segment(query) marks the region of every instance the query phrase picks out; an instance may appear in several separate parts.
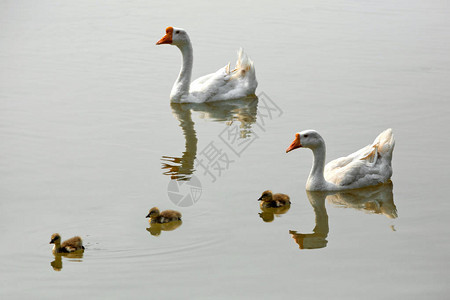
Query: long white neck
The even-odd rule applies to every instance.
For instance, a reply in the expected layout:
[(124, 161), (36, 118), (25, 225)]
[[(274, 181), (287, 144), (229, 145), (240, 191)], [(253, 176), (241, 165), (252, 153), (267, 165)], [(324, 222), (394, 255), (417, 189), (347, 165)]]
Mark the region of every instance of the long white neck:
[(180, 100), (183, 96), (187, 96), (189, 93), (189, 89), (191, 81), (192, 70), (193, 64), (193, 50), (190, 41), (182, 45), (176, 45), (180, 50), (182, 54), (182, 66), (179, 74), (177, 79), (174, 84), (170, 96), (171, 100)]
[(327, 182), (324, 177), (324, 168), (325, 164), (326, 150), (325, 143), (321, 143), (320, 145), (311, 149), (313, 153), (313, 165), (306, 184), (306, 189), (310, 191), (314, 191), (327, 190), (330, 188), (330, 183)]

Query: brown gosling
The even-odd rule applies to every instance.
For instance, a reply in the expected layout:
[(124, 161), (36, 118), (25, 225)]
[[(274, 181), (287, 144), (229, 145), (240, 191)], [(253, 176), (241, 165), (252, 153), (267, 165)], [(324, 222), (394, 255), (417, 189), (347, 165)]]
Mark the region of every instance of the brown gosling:
[(61, 243), (61, 238), (59, 234), (58, 233), (54, 233), (51, 237), (51, 239), (50, 244), (54, 244), (54, 246), (52, 250), (54, 253), (69, 253), (81, 250), (83, 252), (85, 248), (82, 244), (82, 239), (78, 236), (73, 237)]
[(262, 194), (258, 201), (261, 201), (260, 206), (262, 208), (276, 208), (286, 206), (291, 204), (290, 199), (288, 195), (279, 193), (275, 194), (272, 194), (272, 191), (268, 190), (267, 190), (262, 193)]
[(182, 214), (179, 212), (172, 210), (167, 210), (160, 212), (158, 208), (154, 207), (149, 210), (148, 216), (147, 214), (146, 218), (150, 218), (150, 222), (153, 223), (166, 223), (174, 221), (178, 221), (181, 220)]

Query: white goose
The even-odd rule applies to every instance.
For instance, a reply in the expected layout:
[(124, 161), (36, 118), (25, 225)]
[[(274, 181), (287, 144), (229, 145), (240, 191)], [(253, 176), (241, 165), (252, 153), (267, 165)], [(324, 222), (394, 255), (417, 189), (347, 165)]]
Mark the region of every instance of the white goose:
[(167, 27), (165, 36), (159, 40), (156, 44), (169, 44), (177, 46), (181, 51), (183, 60), (181, 70), (178, 77), (173, 86), (170, 96), (171, 101), (183, 103), (187, 102), (196, 103), (201, 103), (210, 101), (227, 100), (242, 98), (254, 94), (257, 86), (257, 82), (253, 63), (241, 49), (238, 51), (238, 59), (234, 70), (230, 70), (230, 64), (213, 73), (201, 77), (191, 83), (191, 78), (193, 62), (193, 49), (188, 35), (184, 29), (171, 27)]
[(310, 191), (335, 191), (349, 189), (353, 189), (376, 185), (388, 181), (392, 175), (392, 169), (391, 165), (392, 155), (395, 143), (392, 129), (388, 129), (378, 135), (373, 143), (353, 153), (346, 157), (339, 158), (330, 162), (325, 166), (326, 147), (323, 138), (315, 130), (308, 130), (297, 133), (295, 139), (287, 149), (286, 153), (301, 147), (310, 148), (313, 152), (314, 158), (312, 168), (306, 184), (306, 189)]

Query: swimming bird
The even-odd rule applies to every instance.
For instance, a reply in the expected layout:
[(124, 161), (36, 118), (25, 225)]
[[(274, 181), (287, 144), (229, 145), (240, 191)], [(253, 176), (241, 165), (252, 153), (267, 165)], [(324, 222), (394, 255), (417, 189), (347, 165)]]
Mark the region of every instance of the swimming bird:
[(262, 194), (258, 201), (261, 201), (260, 206), (262, 208), (275, 208), (290, 205), (290, 199), (288, 195), (279, 193), (275, 194), (272, 194), (272, 191), (268, 190), (267, 190), (262, 193)]
[(84, 246), (83, 246), (81, 237), (77, 236), (71, 238), (61, 243), (61, 238), (59, 234), (58, 233), (54, 233), (51, 237), (51, 239), (50, 244), (54, 244), (54, 246), (52, 250), (54, 253), (69, 253), (77, 251), (84, 251)]
[(173, 45), (178, 47), (182, 54), (182, 65), (180, 73), (173, 86), (170, 96), (170, 101), (182, 103), (184, 102), (199, 103), (222, 100), (228, 100), (242, 98), (250, 95), (254, 95), (258, 83), (256, 79), (255, 70), (253, 63), (243, 51), (242, 48), (238, 51), (238, 59), (235, 67), (232, 71), (229, 64), (215, 72), (201, 77), (192, 82), (191, 81), (193, 62), (193, 48), (189, 36), (183, 28), (167, 27), (165, 36), (158, 41), (155, 45), (168, 44)]
[(146, 218), (150, 218), (150, 222), (153, 223), (167, 223), (169, 222), (181, 220), (182, 214), (179, 212), (172, 210), (167, 210), (160, 212), (158, 208), (154, 207), (149, 210), (148, 216), (147, 214)]
[(291, 145), (287, 148), (286, 153), (301, 147), (312, 149), (314, 158), (313, 165), (306, 184), (306, 190), (313, 191), (336, 191), (348, 189), (353, 189), (376, 185), (388, 181), (392, 175), (392, 168), (391, 163), (395, 142), (392, 130), (389, 128), (377, 136), (373, 143), (347, 156), (336, 159), (330, 162), (325, 166), (326, 149), (324, 140), (318, 132), (314, 130), (307, 130), (296, 133), (295, 138)]

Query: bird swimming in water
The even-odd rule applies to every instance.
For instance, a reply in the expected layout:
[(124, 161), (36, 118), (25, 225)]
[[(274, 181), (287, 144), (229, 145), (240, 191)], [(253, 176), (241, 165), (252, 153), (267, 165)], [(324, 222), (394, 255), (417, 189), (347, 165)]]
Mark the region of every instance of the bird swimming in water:
[(146, 218), (150, 218), (150, 222), (153, 223), (166, 223), (174, 221), (178, 221), (181, 220), (182, 214), (179, 212), (172, 210), (167, 210), (160, 212), (158, 208), (154, 207), (149, 210), (148, 216), (147, 214)]
[(262, 193), (262, 194), (258, 201), (261, 201), (260, 206), (262, 208), (275, 208), (290, 205), (290, 199), (288, 195), (279, 193), (275, 194), (272, 194), (272, 191), (268, 190), (267, 190)]
[(53, 250), (52, 248), (53, 253), (69, 253), (77, 251), (84, 251), (84, 246), (83, 246), (81, 237), (77, 236), (71, 238), (61, 243), (61, 237), (58, 233), (54, 233), (51, 237), (51, 239), (50, 244), (54, 244)]

